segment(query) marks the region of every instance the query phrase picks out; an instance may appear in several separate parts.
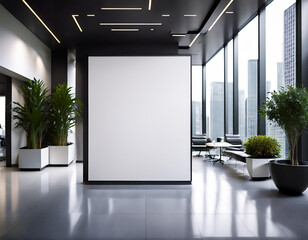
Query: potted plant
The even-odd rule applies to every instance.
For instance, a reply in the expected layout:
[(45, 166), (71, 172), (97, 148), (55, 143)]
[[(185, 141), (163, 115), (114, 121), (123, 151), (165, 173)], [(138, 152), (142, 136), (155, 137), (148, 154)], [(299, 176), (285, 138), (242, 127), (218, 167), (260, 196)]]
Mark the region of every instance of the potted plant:
[(34, 78), (34, 80), (29, 80), (22, 88), (23, 95), (24, 99), (24, 103), (23, 105), (17, 102), (12, 103), (16, 106), (12, 108), (13, 114), (13, 119), (15, 122), (15, 128), (22, 128), (26, 132), (27, 146), (20, 149), (19, 154), (19, 169), (41, 169), (48, 165), (48, 147), (43, 147), (43, 141), (48, 129), (48, 118), (47, 114), (48, 108), (48, 101), (47, 96), (48, 90), (44, 86), (44, 81)]
[(74, 127), (76, 123), (76, 116), (80, 116), (81, 109), (82, 105), (81, 101), (77, 98), (72, 95), (71, 91), (72, 87), (67, 87), (67, 83), (63, 83), (56, 86), (52, 94), (51, 98), (49, 114), (50, 128), (51, 146), (49, 146), (50, 156), (50, 165), (69, 165), (74, 159), (74, 149), (72, 144), (67, 142), (68, 135), (72, 127)]
[(297, 159), (295, 152), (296, 152), (296, 147), (300, 136), (306, 128), (308, 124), (308, 90), (303, 87), (296, 87), (288, 86), (284, 88), (283, 87), (278, 91), (271, 92), (271, 97), (267, 99), (264, 105), (264, 109), (260, 112), (263, 117), (267, 116), (268, 119), (276, 124), (284, 130), (288, 140), (290, 148), (290, 160), (276, 160), (270, 162), (270, 170), (272, 178), (277, 188), (282, 192), (290, 194), (300, 194), (305, 191), (308, 185), (308, 167), (307, 163), (301, 160)]
[(251, 178), (254, 179), (266, 178), (270, 177), (269, 165), (269, 161), (275, 158), (280, 157), (281, 146), (277, 140), (271, 136), (259, 135), (248, 138), (248, 140), (245, 144), (246, 152), (251, 157), (246, 158), (247, 169)]

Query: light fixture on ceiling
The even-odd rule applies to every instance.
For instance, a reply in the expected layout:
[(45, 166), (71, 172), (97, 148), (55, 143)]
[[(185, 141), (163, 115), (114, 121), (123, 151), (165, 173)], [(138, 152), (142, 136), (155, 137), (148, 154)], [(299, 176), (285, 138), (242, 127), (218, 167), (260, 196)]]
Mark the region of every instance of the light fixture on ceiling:
[(172, 34), (173, 37), (185, 37), (187, 35), (185, 34)]
[(101, 8), (101, 10), (115, 10), (116, 11), (121, 10), (119, 11), (124, 10), (129, 10), (127, 11), (132, 10), (142, 10), (142, 8), (128, 8), (124, 7), (120, 8), (121, 7), (117, 8)]
[(157, 26), (162, 25), (162, 23), (100, 23), (101, 26)]
[(152, 31), (154, 31), (154, 29), (149, 29)]
[(185, 14), (184, 17), (196, 17), (198, 15), (194, 14)]
[(95, 17), (95, 14), (87, 14), (87, 17)]
[(152, 0), (149, 0), (148, 9), (149, 10), (151, 10), (152, 4)]
[(30, 10), (41, 23), (48, 31), (54, 38), (60, 45), (60, 41), (59, 40), (55, 35), (47, 26), (43, 21), (30, 6), (25, 0), (22, 0), (23, 2)]
[(170, 17), (170, 14), (163, 14), (162, 17)]
[(233, 14), (235, 12), (231, 11), (226, 11), (226, 14)]
[(208, 30), (208, 31), (212, 31), (211, 30), (214, 26), (216, 23), (227, 9), (232, 3), (234, 0), (230, 0), (229, 2), (219, 15), (214, 22), (210, 27)]
[(116, 32), (136, 32), (140, 30), (138, 29), (111, 29), (111, 31)]
[(83, 31), (78, 22), (76, 18), (77, 17), (79, 17), (79, 15), (75, 14), (73, 15), (72, 16), (72, 17), (74, 20), (76, 24), (80, 31), (80, 32), (84, 32)]
[(189, 47), (191, 47), (197, 39), (199, 37), (200, 33), (198, 33), (189, 45)]

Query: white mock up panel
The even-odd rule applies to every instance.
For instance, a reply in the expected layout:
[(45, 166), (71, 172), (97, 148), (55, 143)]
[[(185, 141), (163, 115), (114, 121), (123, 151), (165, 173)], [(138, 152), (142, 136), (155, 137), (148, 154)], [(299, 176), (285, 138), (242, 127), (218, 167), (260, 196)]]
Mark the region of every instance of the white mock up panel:
[(191, 175), (191, 60), (189, 56), (147, 56), (145, 57), (89, 57), (89, 90), (88, 94), (89, 118), (88, 134), (89, 139), (88, 146), (88, 181), (191, 181)]

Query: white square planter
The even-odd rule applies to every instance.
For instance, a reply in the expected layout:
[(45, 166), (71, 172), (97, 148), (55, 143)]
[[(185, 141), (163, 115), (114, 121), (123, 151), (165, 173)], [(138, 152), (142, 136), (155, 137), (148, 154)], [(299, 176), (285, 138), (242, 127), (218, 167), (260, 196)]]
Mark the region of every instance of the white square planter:
[(36, 170), (40, 170), (47, 166), (49, 163), (49, 150), (47, 146), (46, 148), (38, 149), (31, 149), (21, 148), (19, 151), (19, 168), (22, 169)]
[(269, 178), (270, 176), (269, 165), (269, 161), (274, 159), (270, 158), (246, 158), (246, 163), (249, 174), (252, 179), (257, 178)]
[(68, 166), (74, 159), (74, 146), (72, 143), (71, 145), (65, 146), (49, 146), (49, 164), (52, 165), (61, 165)]

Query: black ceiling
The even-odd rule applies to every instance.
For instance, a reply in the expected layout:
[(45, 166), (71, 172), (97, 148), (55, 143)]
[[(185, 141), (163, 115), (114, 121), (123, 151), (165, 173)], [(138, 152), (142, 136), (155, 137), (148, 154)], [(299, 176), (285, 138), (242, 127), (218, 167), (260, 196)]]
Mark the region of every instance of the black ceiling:
[[(104, 45), (113, 44), (177, 44), (179, 47), (179, 53), (189, 54), (193, 54), (193, 64), (203, 64), (227, 39), (231, 37), (233, 33), (253, 15), (266, 0), (234, 0), (227, 11), (234, 11), (234, 14), (224, 14), (219, 20), (211, 31), (207, 32), (209, 27), (215, 20), (222, 10), (229, 2), (229, 0), (152, 0), (152, 8), (148, 11), (149, 0), (26, 0), (26, 1), (57, 37), (61, 42), (59, 45), (56, 41), (36, 18), (27, 7), (22, 0), (0, 0), (1, 4), (47, 45), (53, 49), (64, 47), (71, 48), (87, 44), (99, 44)], [(100, 23), (162, 23), (158, 26), (100, 26)], [(112, 8), (122, 7), (137, 8), (142, 8), (142, 10), (132, 11), (111, 11), (101, 10), (101, 8)], [(138, 28), (139, 32), (112, 32), (110, 28)], [(84, 32), (80, 32), (71, 15), (80, 15), (76, 18)], [(201, 30), (201, 35), (191, 48), (188, 47), (190, 43)], [(172, 37), (170, 33), (181, 34), (187, 34), (186, 37)], [(192, 14), (197, 15), (194, 17), (185, 17), (184, 14)], [(95, 17), (90, 17), (86, 14), (95, 14)], [(169, 17), (163, 17), (162, 14), (169, 14)]]

